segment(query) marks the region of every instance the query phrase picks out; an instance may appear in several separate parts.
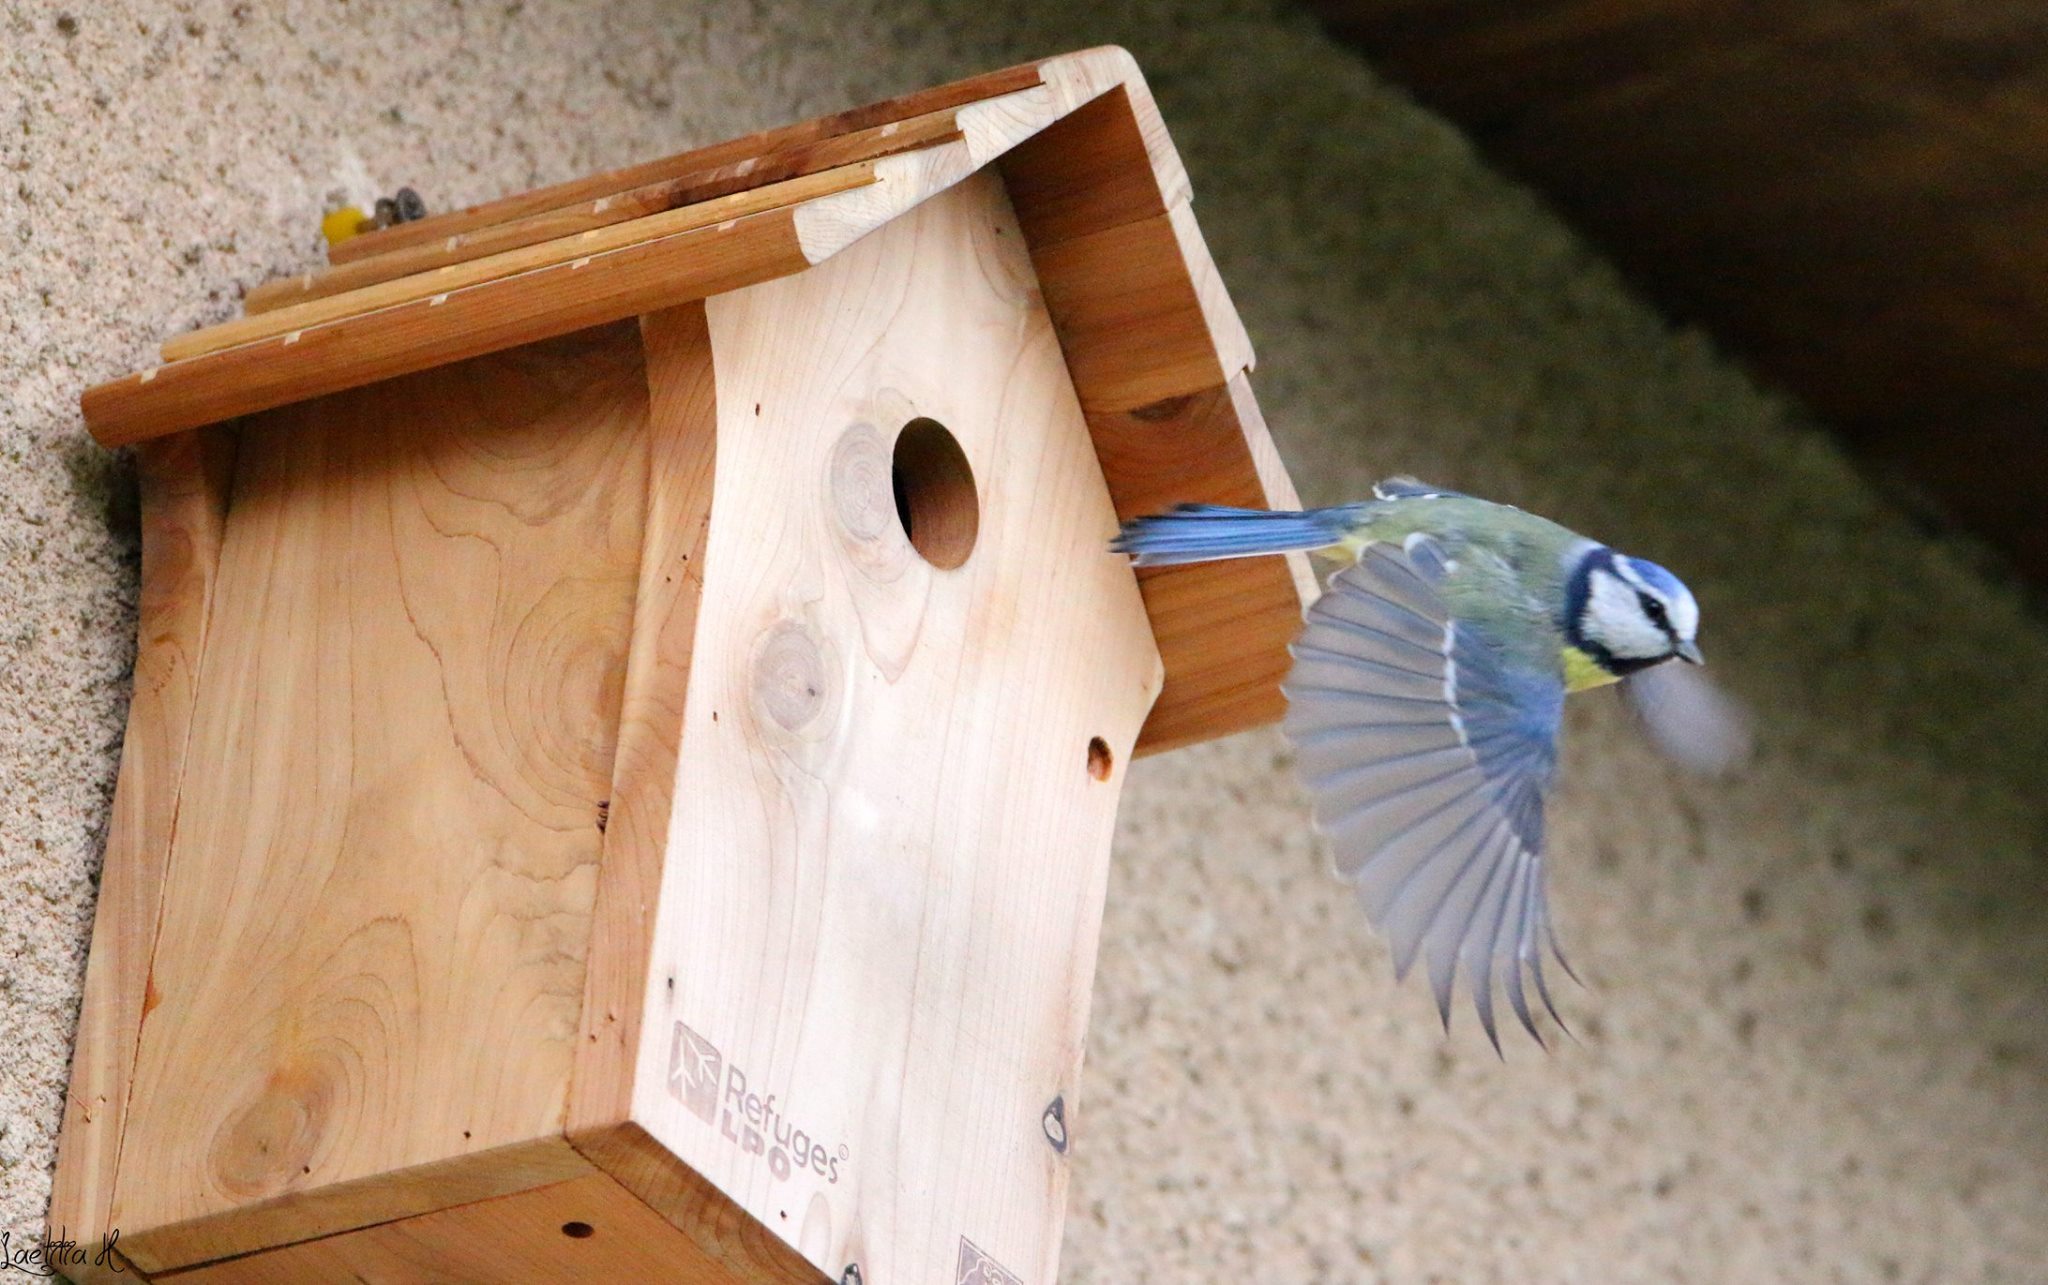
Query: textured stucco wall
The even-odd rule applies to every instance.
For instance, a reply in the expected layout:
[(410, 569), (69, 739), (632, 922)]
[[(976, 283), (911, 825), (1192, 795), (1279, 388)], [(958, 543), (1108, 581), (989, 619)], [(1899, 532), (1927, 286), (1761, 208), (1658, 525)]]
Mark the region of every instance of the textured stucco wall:
[(1138, 764), (1127, 796), (1076, 1134), (1078, 1173), (1064, 1270), (1067, 1280), (2033, 1280), (2048, 1272), (2048, 804), (2048, 638), (1964, 551), (1918, 531), (1871, 496), (1827, 440), (1690, 335), (1670, 333), (1531, 199), (1481, 169), (1457, 135), (1405, 102), (1286, 7), (1239, 3), (999, 5), (546, 3), (8, 4), (0, 10), (0, 1038), (0, 1226), (23, 1232), (41, 1222), (126, 688), (135, 592), (134, 511), (121, 467), (85, 442), (74, 406), (82, 384), (135, 368), (167, 331), (226, 316), (247, 284), (311, 264), (321, 197), (415, 183), (441, 208), (1062, 49), (1114, 39), (1139, 54), (1193, 173), (1203, 225), (1262, 355), (1256, 382), (1281, 447), (1311, 500), (1339, 499), (1398, 469), (1524, 504), (1677, 567), (1703, 595), (1716, 674), (1760, 712), (1759, 770), (1730, 786), (1684, 781), (1648, 759), (1604, 695), (1575, 702), (1553, 837), (1561, 930), (1592, 987), (1564, 999), (1584, 1041), (1547, 1057), (1518, 1042), (1499, 1063), (1467, 1020), (1447, 1042), (1420, 987), (1395, 988), (1386, 956), (1320, 863), (1277, 735), (1260, 733)]

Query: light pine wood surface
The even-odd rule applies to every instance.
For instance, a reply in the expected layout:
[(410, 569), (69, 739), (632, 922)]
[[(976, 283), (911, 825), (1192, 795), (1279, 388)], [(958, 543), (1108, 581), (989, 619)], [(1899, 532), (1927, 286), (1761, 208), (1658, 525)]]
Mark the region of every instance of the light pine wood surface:
[[(83, 1244), (96, 1245), (110, 1228), (118, 1148), (130, 1114), (131, 1077), (142, 1016), (151, 999), (149, 973), (194, 708), (208, 615), (215, 601), (219, 561), (234, 462), (235, 436), (225, 429), (207, 429), (138, 447), (143, 565), (133, 689), (103, 864), (94, 929), (49, 1215), (49, 1225)], [(118, 1273), (86, 1266), (78, 1270), (79, 1285), (122, 1279)]]
[(642, 1004), (675, 791), (676, 764), (705, 575), (717, 438), (717, 399), (709, 334), (702, 304), (692, 303), (640, 319), (649, 397), (649, 465), (643, 545), (603, 854), (595, 900), (586, 988), (566, 1127), (572, 1136), (629, 1119), (631, 1061), (638, 1047)]
[(261, 411), (549, 338), (806, 268), (791, 209), (782, 208), (534, 270), (157, 367), (91, 388), (81, 398), (88, 428), (102, 445), (121, 445)]
[[(1168, 678), (1137, 747), (1141, 756), (1209, 739), (1224, 731), (1257, 726), (1279, 719), (1286, 705), (1278, 686), (1292, 664), (1287, 648), (1301, 629), (1302, 604), (1320, 592), (1305, 555), (1138, 569), (1137, 575)], [(1226, 385), (1130, 412), (1095, 412), (1089, 420), (1120, 518), (1162, 511), (1194, 493), (1207, 502), (1253, 507), (1296, 508), (1301, 504), (1276, 452), (1244, 371)]]
[[(653, 186), (754, 181), (742, 191), (540, 240), (566, 207), (515, 199), (450, 238), (354, 260), (365, 284), (175, 342), (196, 354), (87, 393), (88, 420), (105, 441), (138, 440), (242, 414), (235, 428), (162, 450), (211, 499), (210, 572), (176, 574), (190, 761), (204, 766), (164, 792), (133, 884), (108, 906), (152, 953), (95, 966), (119, 998), (88, 1018), (69, 1199), (150, 1273), (225, 1282), (281, 1270), (407, 1279), (433, 1235), (476, 1235), (523, 1210), (516, 1263), (611, 1262), (546, 1220), (563, 1192), (625, 1201), (681, 1239), (670, 1260), (753, 1281), (952, 1280), (974, 1254), (1030, 1280), (1054, 1274), (1114, 806), (1131, 755), (1270, 721), (1301, 603), (1314, 587), (1299, 557), (1133, 575), (1105, 546), (1120, 516), (1177, 502), (1296, 503), (1248, 386), (1252, 350), (1197, 230), (1180, 161), (1127, 53), (1092, 49), (916, 100), (923, 114), (842, 113), (822, 134), (781, 133), (773, 167), (733, 154)], [(874, 151), (848, 170), (772, 176)], [(407, 262), (505, 248), (397, 276)], [(706, 1102), (688, 1084), (709, 1065), (719, 1078)]]
[(581, 1131), (573, 1139), (580, 1153), (691, 1243), (690, 1256), (715, 1262), (719, 1270), (751, 1285), (815, 1285), (820, 1281), (843, 1282), (843, 1273), (826, 1276), (771, 1229), (681, 1160), (639, 1126), (630, 1122), (613, 1127)]
[(192, 729), (192, 760), (171, 857), (135, 1081), (136, 1113), (123, 1140), (113, 1220), (124, 1228), (156, 1228), (283, 1195), (561, 1133), (610, 778), (647, 489), (645, 384), (634, 330), (605, 329), (282, 411), (244, 428)]
[(117, 1246), (133, 1267), (158, 1279), (189, 1267), (234, 1259), (265, 1263), (278, 1247), (322, 1240), (364, 1227), (400, 1223), (432, 1213), (566, 1181), (590, 1173), (590, 1165), (559, 1137), (546, 1137), (482, 1151), (472, 1151), (394, 1171), (293, 1190), (237, 1207), (232, 1211), (149, 1228), (123, 1229)]
[[(602, 222), (538, 244), (516, 231), (502, 252), (437, 266), (205, 329), (167, 342), (165, 364), (88, 389), (82, 400), (89, 429), (106, 446), (142, 440), (670, 306), (804, 269), (1108, 92), (1123, 94), (1139, 144), (1132, 172), (1150, 170), (1166, 207), (1186, 200), (1187, 179), (1134, 61), (1121, 49), (1086, 50), (655, 163), (357, 237), (335, 248), (375, 243), (336, 260), (363, 263), (384, 251), (415, 251), (436, 239), (469, 235), (560, 210), (564, 201), (599, 201), (713, 165), (749, 182), (830, 158), (838, 146), (876, 155), (873, 193), (821, 194), (807, 185), (851, 182), (868, 174), (858, 165), (792, 179), (767, 189), (729, 193), (702, 204), (725, 212), (709, 223), (699, 205), (659, 211), (622, 223)], [(859, 132), (912, 123), (947, 110), (959, 139), (888, 156), (894, 141)]]
[(531, 1285), (535, 1282), (686, 1282), (690, 1285), (753, 1285), (701, 1251), (608, 1176), (588, 1171), (564, 1181), (302, 1243), (265, 1253), (156, 1277), (160, 1285), (487, 1285)]
[(352, 262), (624, 192), (651, 184), (737, 167), (851, 135), (1031, 87), (1042, 80), (1038, 65), (1023, 64), (700, 148), (443, 213), (345, 240), (330, 248), (330, 260), (337, 264)]
[(477, 229), (436, 241), (258, 285), (244, 299), (245, 313), (256, 314), (390, 280), (690, 206), (705, 208), (724, 202), (736, 207), (764, 187), (838, 168), (957, 137), (954, 108), (798, 146)]
[[(1000, 163), (1120, 518), (1194, 501), (1279, 509), (1300, 506), (1250, 389), (1253, 350), (1196, 224), (1184, 179), (1141, 78), (1122, 80), (1005, 155)], [(1285, 711), (1280, 687), (1304, 606), (1318, 591), (1304, 554), (1141, 570), (1139, 578), (1167, 676), (1141, 737), (1136, 752), (1154, 753), (1274, 721)], [(1078, 64), (1105, 76), (1118, 62), (1106, 53)]]
[[(719, 448), (705, 589), (678, 766), (677, 798), (636, 1071), (633, 1119), (833, 1277), (858, 1262), (865, 1280), (953, 1282), (963, 1235), (1028, 1280), (1052, 1278), (1068, 1174), (1040, 1119), (1056, 1095), (1075, 1105), (1111, 827), (1125, 761), (1161, 677), (1130, 570), (1104, 547), (1116, 519), (1002, 185), (987, 174), (956, 186), (805, 275), (707, 303), (718, 382)], [(898, 429), (920, 415), (946, 425), (971, 463), (979, 532), (962, 567), (929, 566), (893, 519), (889, 461)], [(738, 1084), (778, 1104), (754, 1155), (738, 1120), (729, 1139), (722, 1114)], [(813, 1164), (782, 1176), (769, 1147), (800, 1129)], [(691, 1104), (714, 1050), (724, 1070), (706, 1120)], [(1107, 781), (1090, 775), (1092, 738), (1104, 742)]]
[(165, 361), (174, 361), (311, 328), (340, 318), (368, 313), (591, 256), (789, 206), (872, 183), (876, 177), (871, 163), (854, 164), (627, 221), (594, 227), (573, 234), (366, 285), (174, 337), (161, 345)]

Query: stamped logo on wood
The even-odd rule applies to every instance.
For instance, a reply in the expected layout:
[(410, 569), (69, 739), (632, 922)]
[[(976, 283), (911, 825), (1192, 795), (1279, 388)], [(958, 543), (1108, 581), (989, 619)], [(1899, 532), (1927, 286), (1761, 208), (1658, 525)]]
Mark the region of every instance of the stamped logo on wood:
[(956, 1285), (1024, 1285), (1022, 1278), (1008, 1270), (963, 1235), (960, 1241), (956, 1280)]
[(715, 1123), (720, 1089), (723, 1078), (723, 1057), (714, 1044), (678, 1021), (669, 1077), (670, 1090), (691, 1111), (707, 1123)]
[[(836, 1186), (843, 1165), (850, 1161), (850, 1149), (844, 1142), (831, 1150), (815, 1135), (795, 1123), (786, 1104), (778, 1104), (776, 1094), (760, 1095), (749, 1091), (746, 1072), (726, 1059), (716, 1044), (678, 1020), (674, 1029), (668, 1078), (669, 1093), (745, 1154), (763, 1157), (774, 1179), (781, 1182), (808, 1171)], [(987, 1277), (991, 1285), (1006, 1278)]]

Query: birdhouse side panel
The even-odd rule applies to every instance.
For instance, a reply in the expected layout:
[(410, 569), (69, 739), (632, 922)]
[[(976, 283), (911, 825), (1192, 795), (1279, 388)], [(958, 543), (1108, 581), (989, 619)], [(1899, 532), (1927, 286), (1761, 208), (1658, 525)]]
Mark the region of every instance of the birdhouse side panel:
[(566, 1129), (573, 1139), (614, 1125), (630, 1116), (631, 1066), (637, 1052), (654, 912), (662, 875), (708, 536), (715, 459), (716, 407), (712, 354), (703, 305), (695, 300), (639, 319), (649, 398), (647, 504), (633, 630), (621, 705), (601, 871), (596, 891), (583, 1009)]
[[(47, 1223), (85, 1244), (107, 1234), (119, 1148), (131, 1104), (130, 1087), (180, 787), (233, 467), (234, 435), (225, 429), (213, 428), (136, 446), (142, 529), (142, 589), (138, 612), (134, 682), (102, 865), (92, 938)], [(121, 1278), (117, 1271), (92, 1264), (66, 1268), (85, 1285)]]
[(633, 1099), (635, 1121), (835, 1280), (856, 1264), (864, 1280), (955, 1283), (970, 1252), (1025, 1281), (1052, 1280), (1067, 1187), (1066, 1125), (1073, 1117), (1116, 802), (1130, 751), (1162, 675), (1132, 571), (1105, 548), (1116, 524), (1106, 484), (1000, 179), (985, 172), (936, 197), (807, 273), (708, 301), (718, 406), (716, 479), (703, 587)]
[[(271, 412), (243, 426), (213, 599), (113, 1211), (124, 1245), (148, 1249), (151, 1228), (286, 1198), (306, 1200), (306, 1236), (322, 1232), (315, 1196), (334, 1185), (561, 1133), (577, 1023), (645, 511), (648, 412), (638, 333), (610, 327)], [(252, 1250), (227, 1228), (193, 1253)]]

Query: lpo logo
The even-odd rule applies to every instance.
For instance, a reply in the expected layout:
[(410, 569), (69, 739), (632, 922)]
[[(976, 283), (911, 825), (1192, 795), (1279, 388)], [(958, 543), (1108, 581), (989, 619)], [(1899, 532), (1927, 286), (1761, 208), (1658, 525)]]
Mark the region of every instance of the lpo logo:
[(679, 1021), (675, 1027), (669, 1081), (670, 1091), (692, 1112), (707, 1123), (716, 1123), (723, 1073), (723, 1058), (717, 1047)]
[(744, 1069), (724, 1057), (719, 1047), (680, 1021), (675, 1023), (667, 1088), (686, 1108), (744, 1154), (763, 1158), (773, 1179), (784, 1182), (806, 1171), (835, 1185), (840, 1179), (842, 1166), (852, 1158), (845, 1142), (829, 1148), (817, 1135), (798, 1125), (787, 1105), (778, 1102), (777, 1095), (751, 1092)]
[(1023, 1285), (1022, 1279), (1001, 1265), (983, 1250), (964, 1236), (960, 1240), (956, 1279), (957, 1285)]

